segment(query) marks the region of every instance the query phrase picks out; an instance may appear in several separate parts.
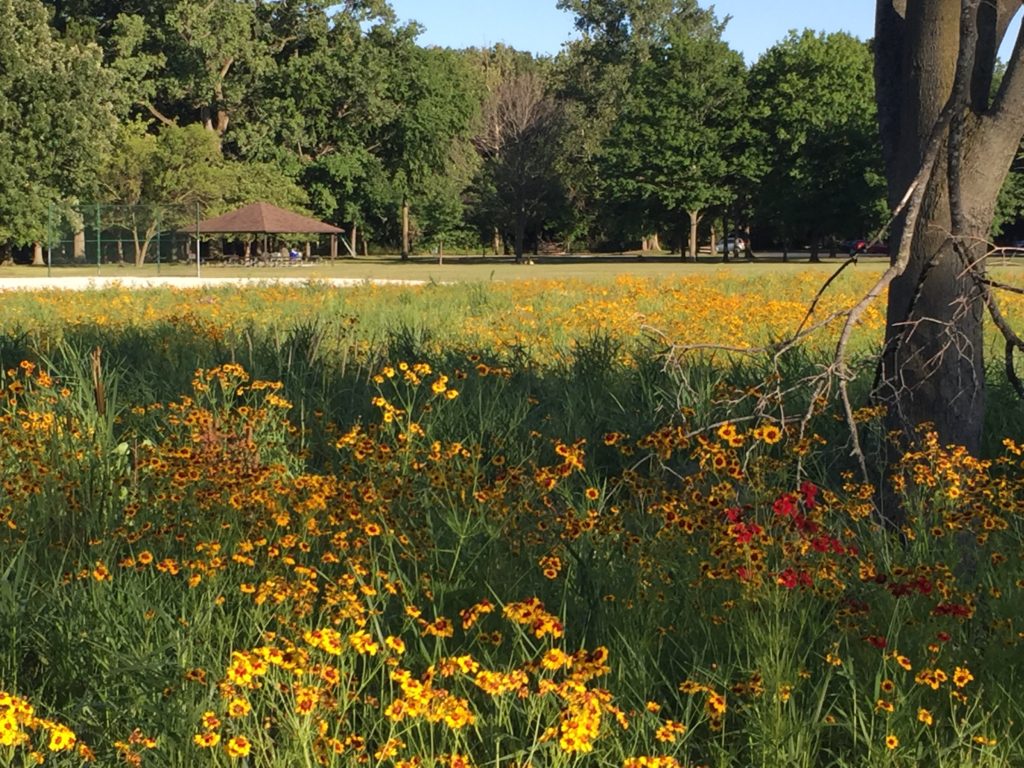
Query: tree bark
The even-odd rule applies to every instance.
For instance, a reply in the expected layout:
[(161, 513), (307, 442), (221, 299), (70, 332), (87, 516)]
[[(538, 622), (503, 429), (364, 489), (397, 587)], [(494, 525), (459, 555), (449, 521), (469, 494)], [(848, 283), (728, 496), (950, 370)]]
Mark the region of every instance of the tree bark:
[(515, 228), (515, 263), (523, 263), (526, 224), (524, 216), (519, 216), (516, 221)]
[(43, 257), (43, 251), (42, 244), (38, 242), (33, 244), (33, 260), (32, 262), (33, 266), (45, 266), (45, 261)]
[(84, 230), (79, 230), (74, 233), (73, 238), (73, 244), (72, 257), (74, 261), (84, 261), (86, 252), (86, 239)]
[(688, 211), (689, 219), (689, 224), (688, 247), (689, 257), (695, 261), (699, 247), (698, 240), (699, 231), (698, 230), (700, 221), (702, 217), (700, 211), (694, 210)]
[[(891, 206), (895, 209), (922, 166), (932, 134), (955, 90), (958, 51), (976, 52), (963, 108), (954, 110), (953, 122), (963, 133), (947, 134), (940, 162), (929, 181), (915, 230), (907, 233), (898, 219), (891, 244), (896, 255), (902, 238), (911, 237), (909, 264), (889, 287), (886, 339), (875, 395), (888, 407), (887, 426), (912, 442), (919, 424), (932, 423), (942, 444), (956, 443), (976, 453), (981, 447), (985, 408), (983, 299), (963, 260), (982, 266), (996, 200), (1024, 132), (1024, 52), (1020, 38), (995, 103), (989, 106), (988, 86), (992, 81), (997, 42), (1020, 2), (979, 3), (973, 9), (979, 35), (961, 34), (961, 0), (877, 0), (875, 55), (879, 116)], [(955, 222), (951, 212), (951, 171), (955, 162), (960, 164), (959, 198), (963, 209), (962, 220)]]
[(407, 199), (403, 199), (402, 208), (402, 234), (401, 257), (403, 260), (407, 260), (410, 254), (409, 223), (409, 203)]

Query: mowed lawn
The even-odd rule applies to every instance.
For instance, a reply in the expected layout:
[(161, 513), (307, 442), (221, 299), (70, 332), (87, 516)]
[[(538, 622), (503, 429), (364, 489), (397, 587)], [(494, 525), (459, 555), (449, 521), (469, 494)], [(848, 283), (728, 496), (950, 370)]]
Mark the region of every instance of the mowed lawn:
[[(334, 279), (458, 282), (525, 280), (604, 280), (621, 275), (656, 278), (705, 274), (716, 267), (734, 271), (737, 277), (815, 272), (825, 276), (838, 268), (846, 259), (823, 256), (820, 264), (810, 263), (807, 253), (792, 254), (786, 263), (778, 253), (761, 254), (753, 261), (741, 259), (723, 263), (721, 258), (702, 255), (698, 264), (669, 256), (606, 255), (560, 256), (530, 256), (532, 263), (516, 264), (508, 257), (478, 256), (445, 256), (439, 264), (437, 257), (414, 256), (405, 262), (394, 256), (316, 261), (298, 266), (244, 267), (211, 263), (201, 265), (201, 274), (207, 278), (294, 279)], [(158, 276), (195, 277), (195, 264), (148, 264), (141, 267), (103, 263), (48, 268), (19, 265), (0, 267), (0, 278), (93, 277), (153, 277)], [(1024, 258), (996, 256), (989, 262), (993, 274), (1010, 277), (1024, 273)], [(882, 271), (888, 263), (885, 257), (862, 256), (854, 268), (858, 271)]]
[[(701, 257), (700, 263), (685, 262), (676, 257), (598, 256), (530, 257), (534, 263), (515, 264), (509, 257), (454, 256), (444, 258), (440, 265), (436, 257), (415, 256), (404, 262), (395, 257), (343, 259), (305, 264), (300, 266), (260, 267), (225, 266), (215, 263), (202, 265), (202, 275), (212, 278), (296, 278), (315, 279), (332, 278), (424, 281), (553, 280), (575, 279), (602, 280), (624, 274), (653, 278), (706, 273), (709, 268), (726, 267), (744, 275), (756, 275), (764, 273), (818, 271), (824, 274), (837, 268), (841, 260), (824, 258), (822, 264), (809, 264), (806, 254), (794, 255), (791, 263), (782, 263), (780, 255), (775, 254), (752, 261), (741, 260), (723, 264), (721, 258)], [(150, 277), (158, 275), (193, 277), (196, 273), (195, 264), (141, 266), (108, 264), (54, 267), (50, 273), (53, 277), (132, 276)], [(46, 278), (46, 267), (9, 266), (0, 269), (0, 278)], [(867, 257), (860, 261), (861, 269), (881, 269), (885, 260), (878, 257)]]

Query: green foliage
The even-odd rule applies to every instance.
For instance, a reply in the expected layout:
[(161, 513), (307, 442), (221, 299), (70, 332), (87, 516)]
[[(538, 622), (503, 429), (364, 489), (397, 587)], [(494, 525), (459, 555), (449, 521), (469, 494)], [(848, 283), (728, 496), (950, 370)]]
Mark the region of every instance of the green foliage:
[(471, 189), (477, 216), (490, 225), (512, 235), (517, 262), (523, 259), (527, 236), (540, 237), (545, 225), (555, 219), (565, 199), (563, 184), (558, 172), (565, 127), (562, 105), (547, 93), (541, 69), (536, 62), (525, 68), (513, 59), (492, 88), (484, 105), (481, 127), (474, 141), (483, 163)]
[[(53, 325), (30, 341), (0, 333), (0, 347), (37, 357), (52, 332), (70, 341), (51, 347), (44, 363), (0, 372), (0, 691), (24, 697), (49, 722), (33, 745), (46, 751), (45, 729), (64, 722), (105, 766), (134, 758), (173, 767), (232, 764), (222, 742), (239, 733), (252, 740), (251, 766), (347, 765), (399, 738), (400, 759), (463, 755), (477, 765), (540, 761), (558, 768), (589, 762), (619, 766), (640, 755), (722, 766), (1000, 766), (1021, 762), (1016, 683), (1021, 658), (1019, 569), (1009, 556), (1020, 549), (1020, 447), (995, 451), (990, 463), (930, 442), (900, 466), (910, 516), (900, 538), (869, 515), (870, 489), (845, 477), (846, 427), (828, 410), (812, 419), (813, 448), (799, 439), (805, 380), (820, 371), (818, 352), (798, 352), (781, 369), (779, 413), (790, 414), (790, 434), (757, 438), (751, 390), (775, 365), (696, 355), (668, 366), (661, 351), (576, 325), (559, 359), (535, 359), (529, 350), (435, 335), (459, 309), (484, 317), (506, 314), (523, 297), (475, 285), (425, 288), (411, 300), (366, 288), (366, 308), (393, 331), (368, 337), (364, 314), (341, 319), (347, 297), (323, 287), (307, 286), (289, 316), (260, 311), (260, 301), (280, 309), (282, 290), (201, 293), (172, 321)], [(427, 688), (450, 713), (461, 703), (473, 717), (467, 728), (390, 713)], [(622, 710), (603, 709), (585, 756), (561, 738), (580, 722), (579, 694)], [(227, 671), (256, 648), (275, 652), (254, 681)], [(247, 327), (215, 313), (218, 298), (251, 305)], [(974, 572), (961, 570), (955, 528), (971, 534)], [(516, 685), (497, 695), (473, 664), (494, 677), (520, 672)], [(21, 766), (29, 747), (0, 745), (0, 763)], [(193, 739), (212, 729), (224, 736), (219, 748), (207, 751)], [(70, 767), (83, 761), (74, 753), (52, 753), (46, 763)], [(513, 617), (531, 597), (544, 603), (520, 622)], [(437, 638), (426, 629), (439, 619), (452, 630)], [(242, 697), (251, 709), (229, 715), (229, 703)], [(320, 639), (334, 632), (340, 645), (328, 651)], [(311, 714), (296, 708), (312, 690)], [(181, 293), (151, 299), (181, 305)], [(949, 678), (932, 688), (936, 668)]]
[(136, 264), (145, 262), (151, 242), (161, 228), (182, 228), (195, 222), (197, 213), (203, 216), (214, 215), (239, 205), (260, 200), (296, 207), (306, 201), (302, 192), (276, 169), (268, 165), (223, 160), (219, 141), (214, 133), (196, 124), (184, 127), (164, 126), (155, 133), (148, 133), (142, 125), (130, 124), (122, 127), (117, 139), (104, 158), (99, 173), (101, 192), (98, 201), (113, 208), (112, 222), (131, 230), (134, 239)]
[(621, 221), (635, 221), (633, 232), (638, 235), (659, 231), (679, 231), (688, 212), (703, 212), (732, 202), (738, 181), (747, 176), (741, 143), (746, 127), (745, 69), (741, 57), (720, 40), (720, 29), (710, 17), (696, 18), (683, 11), (665, 22), (662, 45), (653, 48), (637, 62), (630, 79), (632, 86), (624, 98), (600, 159), (604, 179), (603, 196), (612, 210), (627, 213), (616, 217)]
[(844, 33), (817, 34), (809, 30), (791, 35), (767, 51), (751, 69), (749, 86), (754, 127), (759, 137), (759, 149), (766, 169), (757, 203), (757, 218), (769, 227), (774, 225), (778, 239), (814, 243), (824, 238), (872, 235), (884, 218), (886, 209), (881, 149), (877, 126), (872, 55), (866, 44)]
[[(73, 221), (79, 204), (99, 201), (180, 207), (199, 203), (212, 212), (256, 198), (302, 208), (390, 249), (400, 241), (403, 210), (411, 213), (411, 238), (425, 251), (446, 243), (513, 242), (520, 259), (527, 247), (550, 239), (624, 248), (657, 233), (672, 245), (693, 221), (727, 218), (777, 241), (813, 241), (870, 233), (885, 214), (869, 50), (849, 35), (793, 34), (766, 53), (749, 72), (721, 38), (726, 22), (695, 0), (558, 0), (559, 7), (574, 14), (579, 36), (551, 61), (499, 45), (486, 50), (445, 51), (418, 44), (419, 24), (400, 22), (386, 0), (124, 0), (3, 0), (0, 22), (0, 163), (7, 169), (0, 185), (0, 244), (26, 244), (44, 239), (50, 209)], [(1021, 197), (1012, 176), (998, 205), (997, 234), (1021, 214)], [(140, 186), (141, 164), (171, 161), (165, 182)], [(155, 150), (182, 129), (179, 147), (193, 152), (176, 157)], [(498, 127), (519, 107), (518, 128)], [(206, 142), (194, 129), (206, 131), (217, 142)]]
[(38, 0), (3, 0), (0, 4), (0, 165), (4, 169), (0, 183), (0, 244), (27, 244), (45, 239), (48, 206), (74, 198), (86, 198), (94, 192), (96, 162), (115, 128), (110, 93), (112, 79), (102, 68), (99, 48), (57, 39)]

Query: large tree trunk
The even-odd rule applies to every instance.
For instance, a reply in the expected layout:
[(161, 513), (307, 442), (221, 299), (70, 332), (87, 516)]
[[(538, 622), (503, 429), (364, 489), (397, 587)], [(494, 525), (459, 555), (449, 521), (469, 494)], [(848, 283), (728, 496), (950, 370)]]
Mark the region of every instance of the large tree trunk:
[[(888, 407), (888, 427), (913, 440), (915, 427), (925, 422), (935, 425), (941, 443), (956, 443), (976, 452), (981, 446), (985, 401), (983, 350), (983, 297), (967, 269), (968, 262), (982, 265), (997, 196), (1024, 132), (1024, 70), (1020, 43), (995, 103), (988, 102), (998, 44), (1020, 0), (981, 2), (975, 10), (978, 27), (977, 55), (963, 111), (953, 110), (953, 126), (963, 113), (962, 149), (949, 152), (950, 132), (927, 187), (914, 232), (905, 234), (902, 220), (896, 221), (896, 236), (912, 237), (909, 264), (890, 286), (887, 311), (887, 331), (877, 394)], [(961, 0), (877, 0), (875, 53), (880, 126), (886, 162), (890, 204), (895, 210), (924, 164), (931, 136), (953, 92), (960, 44), (974, 45), (971, 36), (961, 36)], [(951, 210), (951, 166), (946, 156), (961, 160), (962, 219), (955, 222)], [(894, 259), (901, 243), (892, 240)]]
[(526, 225), (525, 218), (521, 216), (517, 218), (515, 225), (515, 263), (522, 263), (524, 255), (525, 235)]
[(43, 251), (42, 244), (38, 242), (33, 244), (33, 257), (32, 266), (45, 266), (46, 263), (43, 257)]

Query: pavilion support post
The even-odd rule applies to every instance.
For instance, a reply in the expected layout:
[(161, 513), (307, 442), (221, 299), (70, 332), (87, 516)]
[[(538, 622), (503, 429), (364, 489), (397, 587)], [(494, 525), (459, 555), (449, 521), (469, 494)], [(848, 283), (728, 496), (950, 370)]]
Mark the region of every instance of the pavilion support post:
[(195, 235), (196, 241), (196, 276), (197, 280), (201, 280), (202, 276), (201, 267), (201, 224), (199, 203), (197, 202), (195, 207), (196, 225)]

